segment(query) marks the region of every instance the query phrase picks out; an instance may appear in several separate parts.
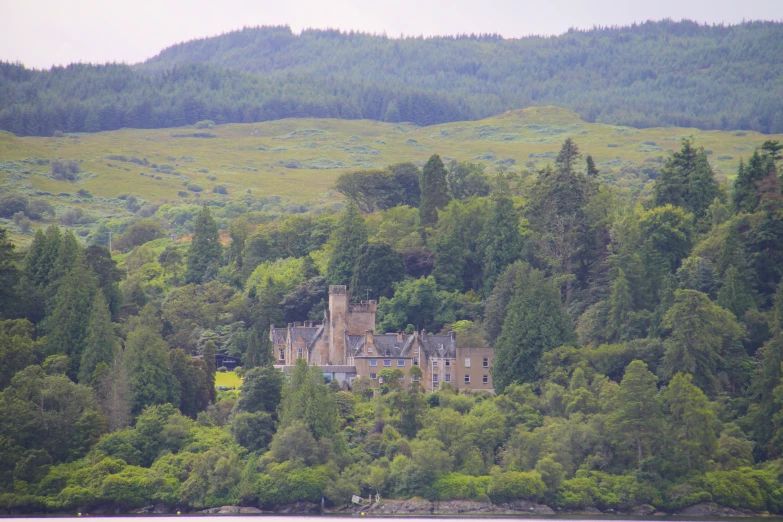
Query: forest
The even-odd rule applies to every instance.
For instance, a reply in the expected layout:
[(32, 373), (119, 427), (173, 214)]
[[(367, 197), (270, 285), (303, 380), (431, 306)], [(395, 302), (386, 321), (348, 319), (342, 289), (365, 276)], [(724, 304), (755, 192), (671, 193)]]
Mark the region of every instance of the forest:
[(43, 70), (27, 69), (23, 64), (0, 62), (0, 128), (18, 135), (51, 136), (57, 132), (92, 132), (125, 128), (169, 128), (210, 120), (219, 123), (249, 123), (295, 117), (362, 119), (423, 125), (485, 118), (509, 110), (549, 104), (573, 110), (585, 121), (639, 127), (673, 126), (783, 133), (783, 42), (783, 24), (776, 22), (748, 22), (733, 26), (703, 25), (690, 21), (665, 20), (620, 27), (598, 27), (588, 30), (572, 30), (560, 36), (504, 39), (497, 35), (461, 35), (449, 37), (391, 37), (333, 30), (305, 30), (297, 35), (288, 27), (254, 27), (176, 45), (141, 64), (75, 64)]
[[(274, 509), (298, 501), (344, 506), (356, 495), (388, 498), (469, 499), (497, 504), (526, 500), (565, 510), (624, 511), (641, 505), (671, 513), (704, 502), (760, 513), (783, 514), (783, 145), (768, 139), (740, 164), (734, 184), (718, 184), (703, 148), (689, 137), (666, 159), (650, 193), (640, 194), (602, 183), (595, 161), (568, 137), (552, 163), (529, 177), (510, 171), (488, 174), (481, 165), (432, 157), (420, 168), (410, 163), (342, 174), (334, 188), (346, 197), (340, 212), (272, 213), (247, 194), (227, 205), (167, 203), (126, 221), (107, 247), (107, 233), (78, 238), (68, 227), (39, 226), (28, 249), (17, 248), (3, 227), (0, 235), (0, 509), (10, 512), (130, 511), (154, 503), (188, 511), (229, 504)], [(378, 299), (378, 333), (425, 327), (429, 332), (455, 331), (459, 343), (494, 347), (493, 392), (471, 392), (446, 383), (426, 394), (413, 368), (408, 375), (391, 374), (378, 389), (369, 379), (357, 379), (349, 389), (325, 381), (321, 370), (300, 359), (288, 377), (273, 367), (269, 326), (322, 318), (329, 284), (354, 288), (354, 299)], [(241, 389), (215, 389), (227, 370), (216, 366), (216, 352), (241, 357)], [(186, 240), (171, 240), (163, 226), (172, 222), (193, 231)]]

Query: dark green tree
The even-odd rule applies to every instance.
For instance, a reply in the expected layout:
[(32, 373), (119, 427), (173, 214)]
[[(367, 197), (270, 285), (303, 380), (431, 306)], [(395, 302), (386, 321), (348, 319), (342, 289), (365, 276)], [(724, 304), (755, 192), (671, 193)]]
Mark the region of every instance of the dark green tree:
[(630, 286), (623, 270), (618, 269), (616, 278), (612, 281), (611, 292), (609, 299), (609, 314), (607, 322), (607, 339), (614, 341), (626, 340), (627, 334), (627, 329), (631, 314), (633, 311), (633, 295), (632, 297)]
[(517, 282), (524, 272), (528, 270), (528, 266), (520, 262), (515, 262), (507, 267), (497, 279), (492, 293), (488, 298), (485, 308), (484, 321), (485, 336), (490, 346), (494, 346), (497, 339), (500, 335), (510, 304), (516, 293), (516, 288)]
[(191, 357), (181, 349), (177, 349), (169, 351), (169, 366), (179, 385), (179, 395), (180, 399), (179, 406), (180, 412), (184, 415), (195, 419), (198, 413), (207, 409), (210, 401), (210, 388), (207, 381), (206, 366), (204, 362)]
[(397, 184), (401, 191), (401, 200), (400, 204), (415, 208), (419, 207), (421, 200), (421, 195), (420, 178), (421, 174), (420, 169), (411, 163), (401, 163), (390, 166), (389, 169), (394, 177)]
[(122, 297), (118, 284), (122, 279), (122, 271), (118, 269), (116, 261), (112, 259), (111, 254), (108, 249), (99, 245), (91, 245), (85, 249), (84, 256), (87, 263), (98, 278), (98, 285), (103, 292), (112, 315), (118, 314), (122, 303)]
[(14, 250), (15, 246), (8, 238), (8, 234), (6, 228), (0, 227), (0, 317), (8, 317), (12, 315), (12, 310), (16, 309), (16, 295), (17, 285), (19, 278), (19, 272), (17, 268)]
[(367, 242), (367, 229), (363, 218), (354, 204), (350, 202), (332, 234), (331, 241), (334, 249), (328, 264), (326, 278), (329, 285), (348, 285), (351, 280), (355, 263), (361, 249)]
[(205, 368), (210, 402), (214, 403), (216, 400), (216, 393), (215, 384), (217, 368), (215, 356), (217, 352), (217, 347), (213, 341), (209, 340), (205, 344), (203, 348), (203, 357), (205, 364)]
[(168, 346), (160, 335), (161, 325), (151, 306), (147, 305), (143, 310), (128, 334), (123, 353), (123, 365), (128, 377), (131, 395), (131, 411), (133, 415), (138, 415), (145, 407), (169, 403), (176, 406), (180, 405), (179, 384), (169, 368), (168, 351)]
[(595, 163), (591, 155), (587, 155), (586, 159), (586, 163), (587, 175), (592, 178), (596, 178), (600, 172)]
[(261, 326), (257, 324), (247, 331), (247, 347), (242, 359), (243, 366), (246, 370), (262, 366), (270, 365), (274, 363), (273, 347), (269, 335), (269, 330), (262, 330)]
[(429, 159), (423, 168), (420, 183), (421, 191), (420, 220), (422, 227), (432, 227), (438, 222), (438, 211), (446, 206), (451, 198), (448, 189), (447, 178), (447, 171), (440, 157), (434, 153)]
[(512, 300), (499, 337), (495, 345), (495, 356), (492, 375), (495, 388), (500, 394), (509, 384), (516, 383), (532, 382), (538, 379), (537, 365), (541, 357), (545, 352), (564, 345), (572, 345), (577, 341), (571, 319), (562, 306), (558, 285), (555, 279), (545, 277), (543, 272), (528, 268), (519, 273), (516, 283), (516, 292)]
[(325, 384), (322, 370), (317, 366), (309, 366), (305, 359), (298, 359), (295, 367), (283, 388), (279, 412), (279, 423), (278, 432), (298, 422), (302, 422), (316, 439), (332, 436), (337, 433), (339, 416), (334, 396)]
[(672, 154), (668, 160), (654, 186), (656, 206), (672, 205), (682, 207), (694, 214), (696, 219), (702, 218), (716, 197), (722, 196), (703, 147), (695, 148), (692, 138), (683, 138), (681, 150)]
[(46, 320), (46, 331), (45, 350), (47, 354), (60, 354), (67, 355), (70, 359), (69, 377), (76, 380), (88, 332), (88, 328), (91, 315), (91, 308), (97, 287), (97, 282), (95, 277), (84, 261), (80, 259), (70, 271), (63, 277), (53, 301), (53, 308), (51, 314)]
[(688, 374), (677, 373), (672, 379), (662, 395), (668, 415), (666, 420), (671, 432), (670, 438), (675, 446), (667, 448), (674, 462), (682, 462), (683, 456), (688, 469), (703, 469), (711, 458), (717, 447), (717, 438), (715, 432), (715, 427), (717, 419), (712, 406), (704, 393), (692, 383), (692, 376)]
[(203, 283), (210, 267), (216, 267), (221, 262), (222, 248), (219, 242), (217, 226), (206, 204), (196, 217), (194, 235), (187, 256), (187, 268), (185, 276), (186, 283)]
[(350, 286), (352, 298), (358, 300), (369, 298), (377, 300), (381, 297), (391, 298), (394, 293), (394, 283), (404, 279), (405, 273), (405, 267), (399, 254), (385, 243), (372, 242), (363, 244), (356, 259)]
[(744, 280), (737, 268), (731, 264), (725, 272), (722, 285), (717, 295), (717, 304), (721, 307), (733, 313), (738, 319), (742, 319), (747, 311), (755, 306), (755, 300), (753, 294), (752, 287), (749, 282)]
[(741, 160), (733, 188), (732, 199), (734, 207), (737, 212), (743, 212), (752, 213), (757, 210), (760, 202), (761, 193), (759, 184), (770, 174), (776, 174), (775, 162), (771, 156), (763, 154), (757, 149), (750, 158), (746, 165)]
[(491, 198), (492, 203), (490, 214), (479, 237), (478, 246), (479, 251), (483, 253), (482, 263), (483, 295), (488, 296), (492, 291), (497, 278), (507, 266), (515, 261), (520, 257), (522, 246), (522, 238), (519, 231), (519, 217), (513, 204), (506, 180), (499, 180)]
[(280, 403), (284, 380), (284, 373), (270, 365), (266, 365), (250, 369), (246, 372), (236, 407), (236, 411), (250, 413), (265, 412), (276, 417), (278, 407)]
[(95, 291), (90, 311), (89, 320), (87, 324), (86, 336), (79, 366), (78, 377), (79, 384), (94, 385), (94, 377), (95, 371), (101, 363), (110, 366), (118, 352), (119, 348), (111, 321), (111, 315), (102, 291)]

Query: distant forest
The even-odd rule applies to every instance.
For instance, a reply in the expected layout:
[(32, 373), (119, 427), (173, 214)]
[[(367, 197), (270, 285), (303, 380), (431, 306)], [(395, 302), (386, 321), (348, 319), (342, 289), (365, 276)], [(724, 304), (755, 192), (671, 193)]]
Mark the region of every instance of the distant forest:
[(249, 28), (219, 36), (175, 45), (142, 64), (73, 65), (38, 71), (14, 63), (0, 62), (0, 128), (21, 135), (49, 136), (56, 132), (90, 132), (114, 129), (176, 127), (210, 119), (217, 123), (248, 123), (292, 117), (320, 117), (412, 122), (423, 125), (484, 118), (508, 110), (538, 105), (554, 105), (574, 110), (586, 121), (642, 127), (681, 126), (708, 129), (743, 129), (783, 134), (783, 22), (749, 22), (734, 26), (713, 26), (667, 20), (630, 26), (572, 30), (560, 36), (507, 39), (494, 35), (393, 39), (383, 36), (333, 30), (307, 30), (297, 35), (288, 27)]

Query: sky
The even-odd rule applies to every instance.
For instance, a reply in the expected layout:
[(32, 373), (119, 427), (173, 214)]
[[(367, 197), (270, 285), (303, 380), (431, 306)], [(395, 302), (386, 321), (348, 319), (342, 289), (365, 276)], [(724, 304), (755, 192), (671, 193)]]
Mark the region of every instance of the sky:
[(666, 18), (677, 20), (686, 18), (703, 23), (735, 24), (747, 20), (783, 20), (783, 0), (430, 0), (79, 0), (0, 0), (0, 60), (24, 63), (28, 67), (41, 68), (78, 62), (104, 63), (115, 62), (138, 63), (157, 54), (164, 48), (183, 41), (217, 35), (247, 26), (270, 25), (289, 25), (295, 32), (307, 28), (334, 28), (386, 34), (390, 37), (468, 33), (498, 33), (507, 38), (527, 36), (560, 34), (572, 27), (587, 29), (597, 25), (622, 25)]

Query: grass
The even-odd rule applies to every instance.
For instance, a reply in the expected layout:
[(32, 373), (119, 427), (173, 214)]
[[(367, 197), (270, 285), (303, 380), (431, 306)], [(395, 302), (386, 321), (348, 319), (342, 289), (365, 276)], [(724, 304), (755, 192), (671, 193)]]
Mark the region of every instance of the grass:
[[(536, 107), (508, 112), (482, 121), (458, 122), (427, 127), (362, 120), (290, 119), (253, 124), (230, 124), (213, 127), (214, 138), (174, 137), (193, 132), (193, 127), (177, 129), (132, 129), (55, 138), (19, 137), (0, 132), (0, 192), (7, 190), (50, 201), (60, 214), (78, 206), (100, 221), (131, 216), (117, 196), (133, 195), (149, 202), (186, 201), (194, 203), (210, 198), (227, 202), (250, 191), (256, 198), (277, 195), (301, 205), (329, 205), (343, 200), (332, 188), (337, 177), (346, 171), (382, 167), (408, 160), (421, 165), (435, 152), (447, 161), (452, 159), (486, 163), (489, 172), (505, 169), (540, 168), (552, 162), (564, 139), (571, 136), (584, 154), (592, 154), (605, 182), (639, 191), (650, 185), (650, 176), (643, 171), (658, 168), (672, 150), (679, 150), (681, 137), (691, 136), (710, 153), (709, 159), (720, 181), (733, 179), (741, 157), (747, 158), (767, 139), (783, 140), (781, 135), (770, 136), (752, 132), (709, 131), (681, 128), (636, 129), (581, 121), (575, 113), (554, 107)], [(51, 179), (47, 161), (56, 158), (81, 160), (81, 177), (76, 183)], [(186, 188), (186, 184), (202, 186), (200, 198)], [(228, 195), (211, 193), (218, 184), (227, 187)], [(94, 198), (80, 198), (75, 193), (80, 189), (88, 190)], [(0, 219), (0, 225), (13, 228), (11, 221)]]
[(224, 386), (233, 387), (237, 389), (242, 385), (242, 381), (235, 372), (220, 372), (216, 372), (215, 383), (216, 386)]

